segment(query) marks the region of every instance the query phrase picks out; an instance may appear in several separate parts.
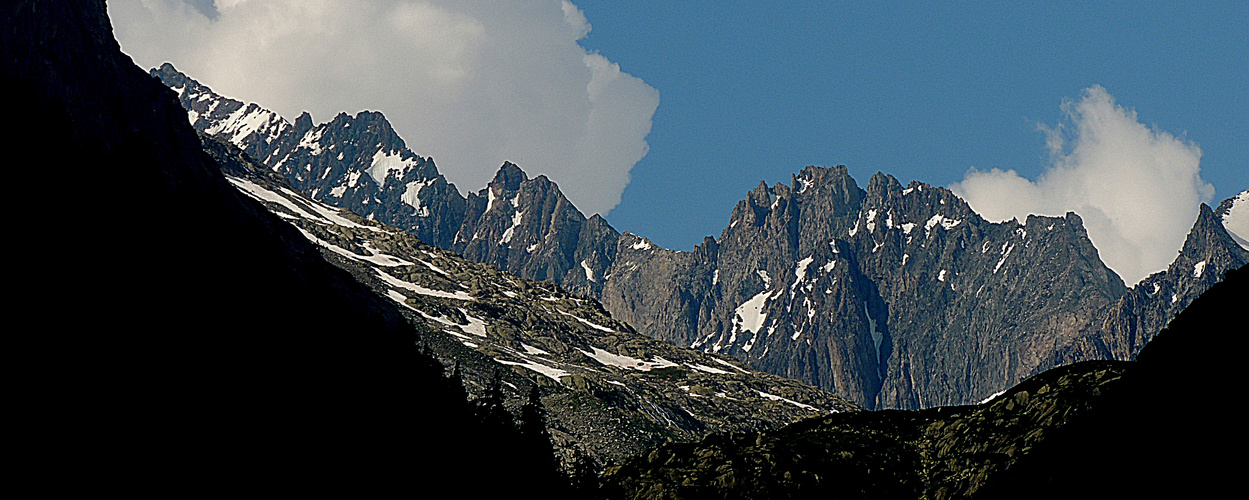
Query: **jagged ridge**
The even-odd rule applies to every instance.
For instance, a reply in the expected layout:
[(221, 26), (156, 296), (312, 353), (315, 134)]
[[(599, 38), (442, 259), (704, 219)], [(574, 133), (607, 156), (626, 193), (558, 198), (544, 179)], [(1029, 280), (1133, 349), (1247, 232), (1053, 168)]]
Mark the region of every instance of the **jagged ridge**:
[[(663, 249), (637, 235), (617, 232), (600, 217), (584, 218), (546, 177), (529, 178), (515, 165), (505, 164), (487, 188), (463, 197), (437, 173), (431, 161), (408, 152), (379, 114), (342, 115), (315, 128), (305, 114), (292, 127), (251, 125), (274, 123), (266, 111), (225, 100), (166, 65), (152, 72), (178, 91), (197, 128), (220, 134), (240, 145), (312, 197), (410, 231), (431, 244), (530, 279), (554, 281), (569, 291), (595, 296), (613, 316), (660, 340), (732, 355), (763, 371), (800, 379), (873, 408), (914, 408), (973, 402), (1047, 368), (1086, 359), (1131, 359), (1156, 329), (1227, 270), (1249, 262), (1249, 254), (1227, 237), (1224, 227), (1201, 216), (1173, 269), (1130, 290), (1101, 262), (1076, 214), (994, 224), (983, 220), (950, 191), (915, 181), (904, 187), (893, 177), (876, 173), (863, 190), (843, 168), (807, 167), (788, 184), (760, 185), (734, 208), (727, 228), (687, 253)], [(1193, 268), (1199, 261), (1209, 266), (1203, 275)]]

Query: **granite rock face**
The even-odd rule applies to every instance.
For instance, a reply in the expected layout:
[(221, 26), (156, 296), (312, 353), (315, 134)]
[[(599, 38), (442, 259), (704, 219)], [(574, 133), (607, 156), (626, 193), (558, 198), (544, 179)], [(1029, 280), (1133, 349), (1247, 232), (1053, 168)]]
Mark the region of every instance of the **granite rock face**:
[[(1025, 222), (988, 223), (949, 191), (914, 182), (905, 188), (890, 176), (876, 174), (864, 191), (842, 169), (809, 168), (794, 178), (792, 185), (759, 186), (737, 205), (711, 259), (691, 274), (703, 277), (702, 285), (687, 288), (699, 308), (695, 329), (671, 322), (671, 330), (651, 333), (713, 351), (730, 353), (761, 369), (815, 383), (871, 407), (919, 408), (978, 400), (1035, 372), (1051, 351), (1079, 332), (1079, 326), (1124, 292), (1122, 281), (1101, 263), (1075, 214), (1063, 218), (1031, 217)], [(638, 294), (671, 293), (663, 287), (624, 286)], [(610, 311), (619, 307), (605, 290), (604, 301)], [(667, 310), (685, 304), (652, 300)]]
[(584, 217), (544, 175), (531, 179), (515, 165), (506, 163), (485, 189), (463, 196), (437, 172), (432, 161), (410, 153), (378, 113), (363, 112), (314, 126), (306, 115), (290, 125), (261, 108), (225, 99), (166, 65), (152, 72), (178, 93), (194, 127), (238, 145), (310, 197), (410, 231), (421, 240), (528, 279), (553, 281), (569, 291), (595, 297), (611, 315), (653, 338), (739, 358), (756, 369), (805, 381), (871, 408), (917, 408), (976, 402), (1046, 368), (1088, 359), (1130, 359), (1166, 321), (1229, 270), (1246, 264), (1249, 257), (1221, 223), (1234, 208), (1229, 200), (1217, 215), (1203, 207), (1186, 245), (1171, 268), (1130, 289), (1100, 259), (1076, 213), (991, 224), (950, 191), (914, 181), (904, 186), (891, 176), (877, 173), (861, 188), (844, 167), (807, 167), (785, 184), (761, 184), (736, 205), (724, 232), (687, 252), (664, 249), (637, 235), (615, 231), (601, 216)]

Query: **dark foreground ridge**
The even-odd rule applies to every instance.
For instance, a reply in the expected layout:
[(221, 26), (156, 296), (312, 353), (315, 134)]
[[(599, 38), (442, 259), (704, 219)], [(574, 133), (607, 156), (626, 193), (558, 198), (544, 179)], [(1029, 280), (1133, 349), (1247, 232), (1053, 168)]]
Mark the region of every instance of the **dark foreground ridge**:
[[(14, 115), (24, 120), (11, 143), (46, 160), (21, 167), (16, 187), (51, 178), (65, 185), (65, 213), (47, 214), (31, 240), (47, 250), (37, 260), (49, 266), (20, 274), (21, 313), (46, 322), (33, 354), (37, 381), (48, 386), (31, 393), (37, 426), (23, 428), (23, 438), (37, 437), (22, 464), (57, 476), (50, 488), (123, 486), (129, 491), (283, 491), (401, 491), (411, 494), (449, 484), (466, 496), (491, 497), (522, 483), (560, 497), (546, 441), (546, 459), (514, 428), (469, 405), (458, 382), (444, 376), (444, 367), (417, 347), (418, 335), (392, 302), (379, 297), (325, 259), (298, 231), (231, 187), (202, 147), (175, 95), (123, 56), (113, 36), (103, 1), (16, 1), (4, 5), (2, 66), (5, 84), (14, 92)], [(475, 479), (489, 470), (490, 482)]]
[(1242, 416), (1222, 403), (1242, 388), (1234, 370), (1245, 345), (1241, 309), (1249, 295), (1249, 269), (1228, 271), (1226, 278), (1197, 299), (1147, 346), (1136, 361), (1090, 361), (1048, 370), (979, 405), (935, 408), (926, 410), (861, 412), (813, 419), (773, 432), (713, 436), (697, 444), (666, 444), (620, 467), (605, 471), (603, 495), (610, 498), (1062, 498), (1207, 497), (1227, 490), (1238, 480), (1236, 455), (1245, 447)]

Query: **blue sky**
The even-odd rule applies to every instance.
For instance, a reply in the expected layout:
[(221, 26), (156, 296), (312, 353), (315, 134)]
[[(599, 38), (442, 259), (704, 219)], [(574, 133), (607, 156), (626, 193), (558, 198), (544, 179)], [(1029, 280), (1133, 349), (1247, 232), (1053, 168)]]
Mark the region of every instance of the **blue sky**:
[(707, 235), (719, 236), (733, 205), (760, 181), (787, 183), (802, 166), (845, 164), (861, 185), (876, 171), (943, 186), (961, 180), (969, 167), (1011, 169), (1033, 180), (1049, 165), (1049, 153), (1037, 123), (1055, 125), (1065, 121), (1061, 105), (1093, 85), (1102, 85), (1122, 106), (1135, 110), (1142, 124), (1169, 132), (1201, 147), (1201, 177), (1215, 187), (1215, 202), (1249, 187), (1249, 2), (1208, 2), (1195, 5), (1155, 5), (1147, 2), (1000, 4), (829, 6), (822, 2), (688, 2), (650, 3), (577, 0), (593, 29), (580, 45), (602, 54), (659, 91), (661, 99), (648, 137), (649, 153), (632, 169), (632, 179), (608, 219), (616, 228), (644, 235), (666, 247), (686, 250)]

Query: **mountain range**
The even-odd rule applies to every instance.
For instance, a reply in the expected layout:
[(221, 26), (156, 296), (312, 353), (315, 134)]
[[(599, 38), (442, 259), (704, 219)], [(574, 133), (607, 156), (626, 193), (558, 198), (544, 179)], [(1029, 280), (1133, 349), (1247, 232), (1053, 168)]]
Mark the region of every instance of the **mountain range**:
[(1203, 204), (1183, 248), (1169, 268), (1129, 287), (1101, 261), (1077, 214), (996, 223), (985, 220), (950, 190), (914, 181), (904, 186), (891, 176), (877, 173), (861, 188), (843, 167), (806, 167), (786, 184), (759, 185), (734, 207), (724, 232), (687, 252), (662, 249), (644, 237), (614, 230), (601, 216), (584, 217), (546, 176), (529, 177), (517, 166), (506, 162), (485, 189), (464, 196), (438, 172), (433, 160), (411, 153), (381, 113), (341, 114), (319, 125), (306, 113), (291, 122), (264, 108), (224, 97), (166, 64), (150, 72), (177, 93), (193, 127), (235, 145), (309, 197), (407, 231), (429, 244), (528, 279), (553, 281), (567, 291), (597, 298), (610, 315), (648, 336), (682, 346), (731, 355), (755, 369), (807, 382), (869, 408), (920, 408), (977, 402), (1049, 367), (1091, 359), (1130, 360), (1167, 321), (1227, 271), (1249, 263), (1249, 253), (1221, 222), (1249, 209), (1249, 191), (1222, 202), (1216, 212)]
[[(423, 242), (403, 229), (311, 198), (267, 161), (256, 160), (227, 136), (194, 132), (178, 92), (161, 86), (119, 51), (103, 3), (24, 0), (0, 7), (0, 66), (22, 124), (9, 135), (15, 158), (14, 246), (31, 251), (14, 258), (15, 318), (35, 321), (14, 322), (14, 452), (19, 480), (57, 493), (114, 489), (132, 492), (416, 493), (498, 497), (524, 491), (549, 497), (680, 498), (828, 497), (1031, 498), (1226, 494), (1235, 485), (1243, 419), (1234, 407), (1245, 340), (1238, 310), (1247, 296), (1243, 249), (1225, 224), (1243, 218), (1249, 192), (1200, 211), (1181, 254), (1169, 268), (1128, 289), (1098, 261), (1074, 214), (994, 224), (979, 219), (946, 190), (876, 175), (862, 191), (842, 169), (808, 168), (789, 185), (761, 186), (739, 205), (725, 233), (690, 252), (673, 252), (629, 233), (617, 234), (608, 271), (638, 272), (630, 282), (581, 261), (585, 282), (603, 287), (580, 293), (554, 279), (530, 280)], [(832, 340), (850, 330), (809, 330), (821, 287), (852, 311), (864, 295), (864, 323), (847, 360), (876, 359), (882, 388), (889, 387), (891, 358), (944, 360), (939, 340), (925, 339), (901, 321), (918, 321), (908, 285), (981, 309), (1006, 308), (1013, 319), (987, 309), (964, 314), (994, 328), (1014, 320), (1010, 346), (1041, 338), (1026, 327), (1037, 322), (1065, 335), (1031, 351), (1062, 367), (1042, 371), (976, 405), (870, 411), (801, 383), (750, 371), (768, 358), (766, 346), (812, 345), (817, 366)], [(701, 284), (684, 278), (709, 270), (711, 287), (689, 297), (733, 306), (728, 329), (688, 340), (703, 353), (642, 334), (616, 312), (592, 297), (654, 297)], [(555, 187), (539, 197), (534, 180), (504, 165), (513, 192), (482, 190), (479, 231), (495, 231), (506, 212), (501, 239), (559, 204), (525, 204), (560, 197)], [(557, 468), (551, 445), (612, 460), (599, 481), (582, 473), (571, 491)], [(979, 303), (960, 295), (969, 281), (989, 292), (992, 279), (1015, 279)], [(735, 276), (741, 296), (730, 300), (717, 287)], [(834, 226), (812, 236), (798, 231), (821, 218)], [(1087, 356), (1134, 357), (1137, 361), (1077, 360)], [(1025, 306), (1052, 312), (1047, 324)], [(828, 236), (827, 250), (803, 241)], [(646, 284), (643, 276), (668, 276), (666, 283)], [(1027, 280), (1049, 279), (1046, 291)], [(941, 371), (912, 373), (941, 380)]]

